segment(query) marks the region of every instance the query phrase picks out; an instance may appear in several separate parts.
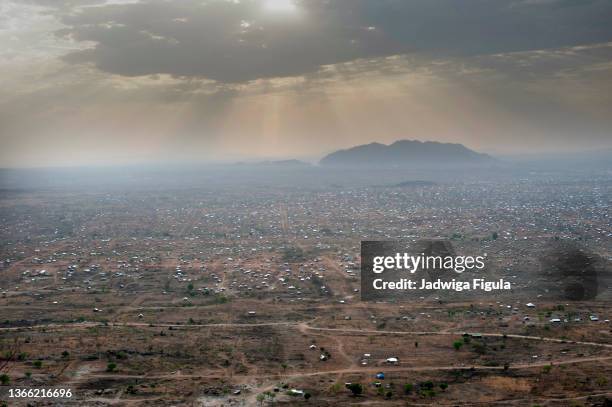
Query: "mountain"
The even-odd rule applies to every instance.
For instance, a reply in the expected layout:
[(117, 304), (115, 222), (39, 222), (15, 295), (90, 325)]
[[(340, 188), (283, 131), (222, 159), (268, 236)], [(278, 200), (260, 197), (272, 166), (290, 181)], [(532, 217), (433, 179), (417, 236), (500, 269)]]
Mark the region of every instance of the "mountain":
[(319, 163), (324, 166), (346, 166), (353, 167), (358, 166), (379, 167), (434, 166), (470, 165), (479, 165), (494, 162), (493, 158), (487, 155), (473, 151), (460, 144), (432, 142), (424, 142), (413, 140), (401, 140), (388, 145), (377, 143), (372, 143), (334, 152), (324, 157)]

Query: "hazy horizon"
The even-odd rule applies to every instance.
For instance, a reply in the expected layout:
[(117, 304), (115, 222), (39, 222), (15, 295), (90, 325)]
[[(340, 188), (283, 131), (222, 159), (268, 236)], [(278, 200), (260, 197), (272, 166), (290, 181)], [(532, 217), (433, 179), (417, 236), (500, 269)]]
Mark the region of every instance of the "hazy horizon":
[(174, 163), (215, 163), (292, 159), (316, 162), (330, 152), (372, 142), (389, 143), (403, 139), (459, 143), (476, 151), (503, 157), (526, 155), (581, 153), (612, 149), (612, 25), (612, 1), (534, 0), (473, 1), (259, 0), (163, 1), (159, 0), (9, 1), (0, 4), (0, 168), (60, 167)]
[[(315, 167), (322, 167), (320, 162), (327, 154), (356, 147), (352, 145), (325, 153), (320, 156), (307, 156), (303, 157), (295, 156), (260, 157), (248, 156), (243, 157), (219, 159), (185, 159), (177, 158), (169, 160), (155, 159), (142, 161), (80, 163), (76, 162), (53, 163), (49, 165), (26, 165), (0, 166), (0, 170), (19, 170), (72, 169), (87, 168), (94, 169), (129, 168), (165, 168), (222, 167), (241, 165), (260, 164), (268, 163), (273, 164), (280, 164), (286, 161), (296, 161)], [(574, 164), (593, 159), (600, 160), (612, 158), (612, 148), (594, 149), (568, 151), (549, 151), (526, 153), (493, 154), (484, 152), (496, 160), (484, 166), (498, 167), (503, 164), (514, 166), (527, 162), (532, 163), (544, 163), (562, 164), (569, 159)], [(602, 168), (610, 167), (601, 162), (596, 162), (595, 166)]]

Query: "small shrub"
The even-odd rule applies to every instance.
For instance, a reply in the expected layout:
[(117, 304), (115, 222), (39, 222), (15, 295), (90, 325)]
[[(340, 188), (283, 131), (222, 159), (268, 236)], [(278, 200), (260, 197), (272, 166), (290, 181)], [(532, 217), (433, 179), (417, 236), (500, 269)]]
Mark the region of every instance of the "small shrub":
[(330, 387), (330, 392), (334, 394), (339, 392), (341, 388), (341, 384), (340, 383), (336, 383), (331, 386)]
[(362, 394), (363, 390), (363, 386), (359, 383), (352, 383), (346, 386), (351, 391), (354, 396), (358, 396), (358, 395)]

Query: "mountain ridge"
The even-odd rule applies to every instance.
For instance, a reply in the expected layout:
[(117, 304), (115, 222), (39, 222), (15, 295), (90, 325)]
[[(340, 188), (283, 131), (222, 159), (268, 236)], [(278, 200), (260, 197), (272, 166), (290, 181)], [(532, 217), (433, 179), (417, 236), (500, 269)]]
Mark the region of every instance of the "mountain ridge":
[(327, 155), (320, 160), (321, 166), (357, 166), (380, 167), (397, 167), (417, 165), (479, 165), (493, 162), (494, 158), (486, 154), (480, 153), (470, 149), (461, 144), (453, 143), (443, 143), (431, 141), (422, 142), (417, 140), (399, 140), (387, 145), (375, 142), (356, 146), (346, 149), (338, 150)]

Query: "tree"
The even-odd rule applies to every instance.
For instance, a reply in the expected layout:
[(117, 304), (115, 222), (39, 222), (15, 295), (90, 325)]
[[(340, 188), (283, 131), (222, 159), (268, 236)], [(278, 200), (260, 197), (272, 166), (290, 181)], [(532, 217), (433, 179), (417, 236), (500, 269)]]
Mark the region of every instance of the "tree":
[(41, 360), (37, 360), (33, 362), (34, 367), (35, 367), (39, 369), (41, 368), (43, 364)]
[(419, 385), (420, 388), (430, 390), (434, 388), (434, 383), (430, 380), (424, 382), (421, 382)]
[(363, 393), (363, 386), (359, 383), (351, 383), (347, 385), (347, 388), (352, 392), (353, 396), (357, 396)]
[(444, 391), (445, 390), (448, 388), (448, 384), (444, 382), (440, 383), (439, 387)]
[(459, 351), (463, 345), (463, 342), (461, 341), (455, 341), (454, 343), (453, 341), (453, 346), (456, 351)]
[(408, 383), (404, 385), (404, 393), (406, 394), (410, 394), (412, 392), (413, 388), (413, 384), (409, 383)]
[(114, 372), (117, 366), (115, 363), (111, 362), (109, 364), (108, 362), (107, 368), (107, 372)]
[(8, 385), (9, 381), (10, 383), (10, 378), (7, 374), (3, 374), (1, 375), (0, 376), (0, 381), (2, 385)]
[(311, 394), (307, 392), (303, 394), (305, 395), (304, 396), (305, 400), (309, 400), (311, 398)]

